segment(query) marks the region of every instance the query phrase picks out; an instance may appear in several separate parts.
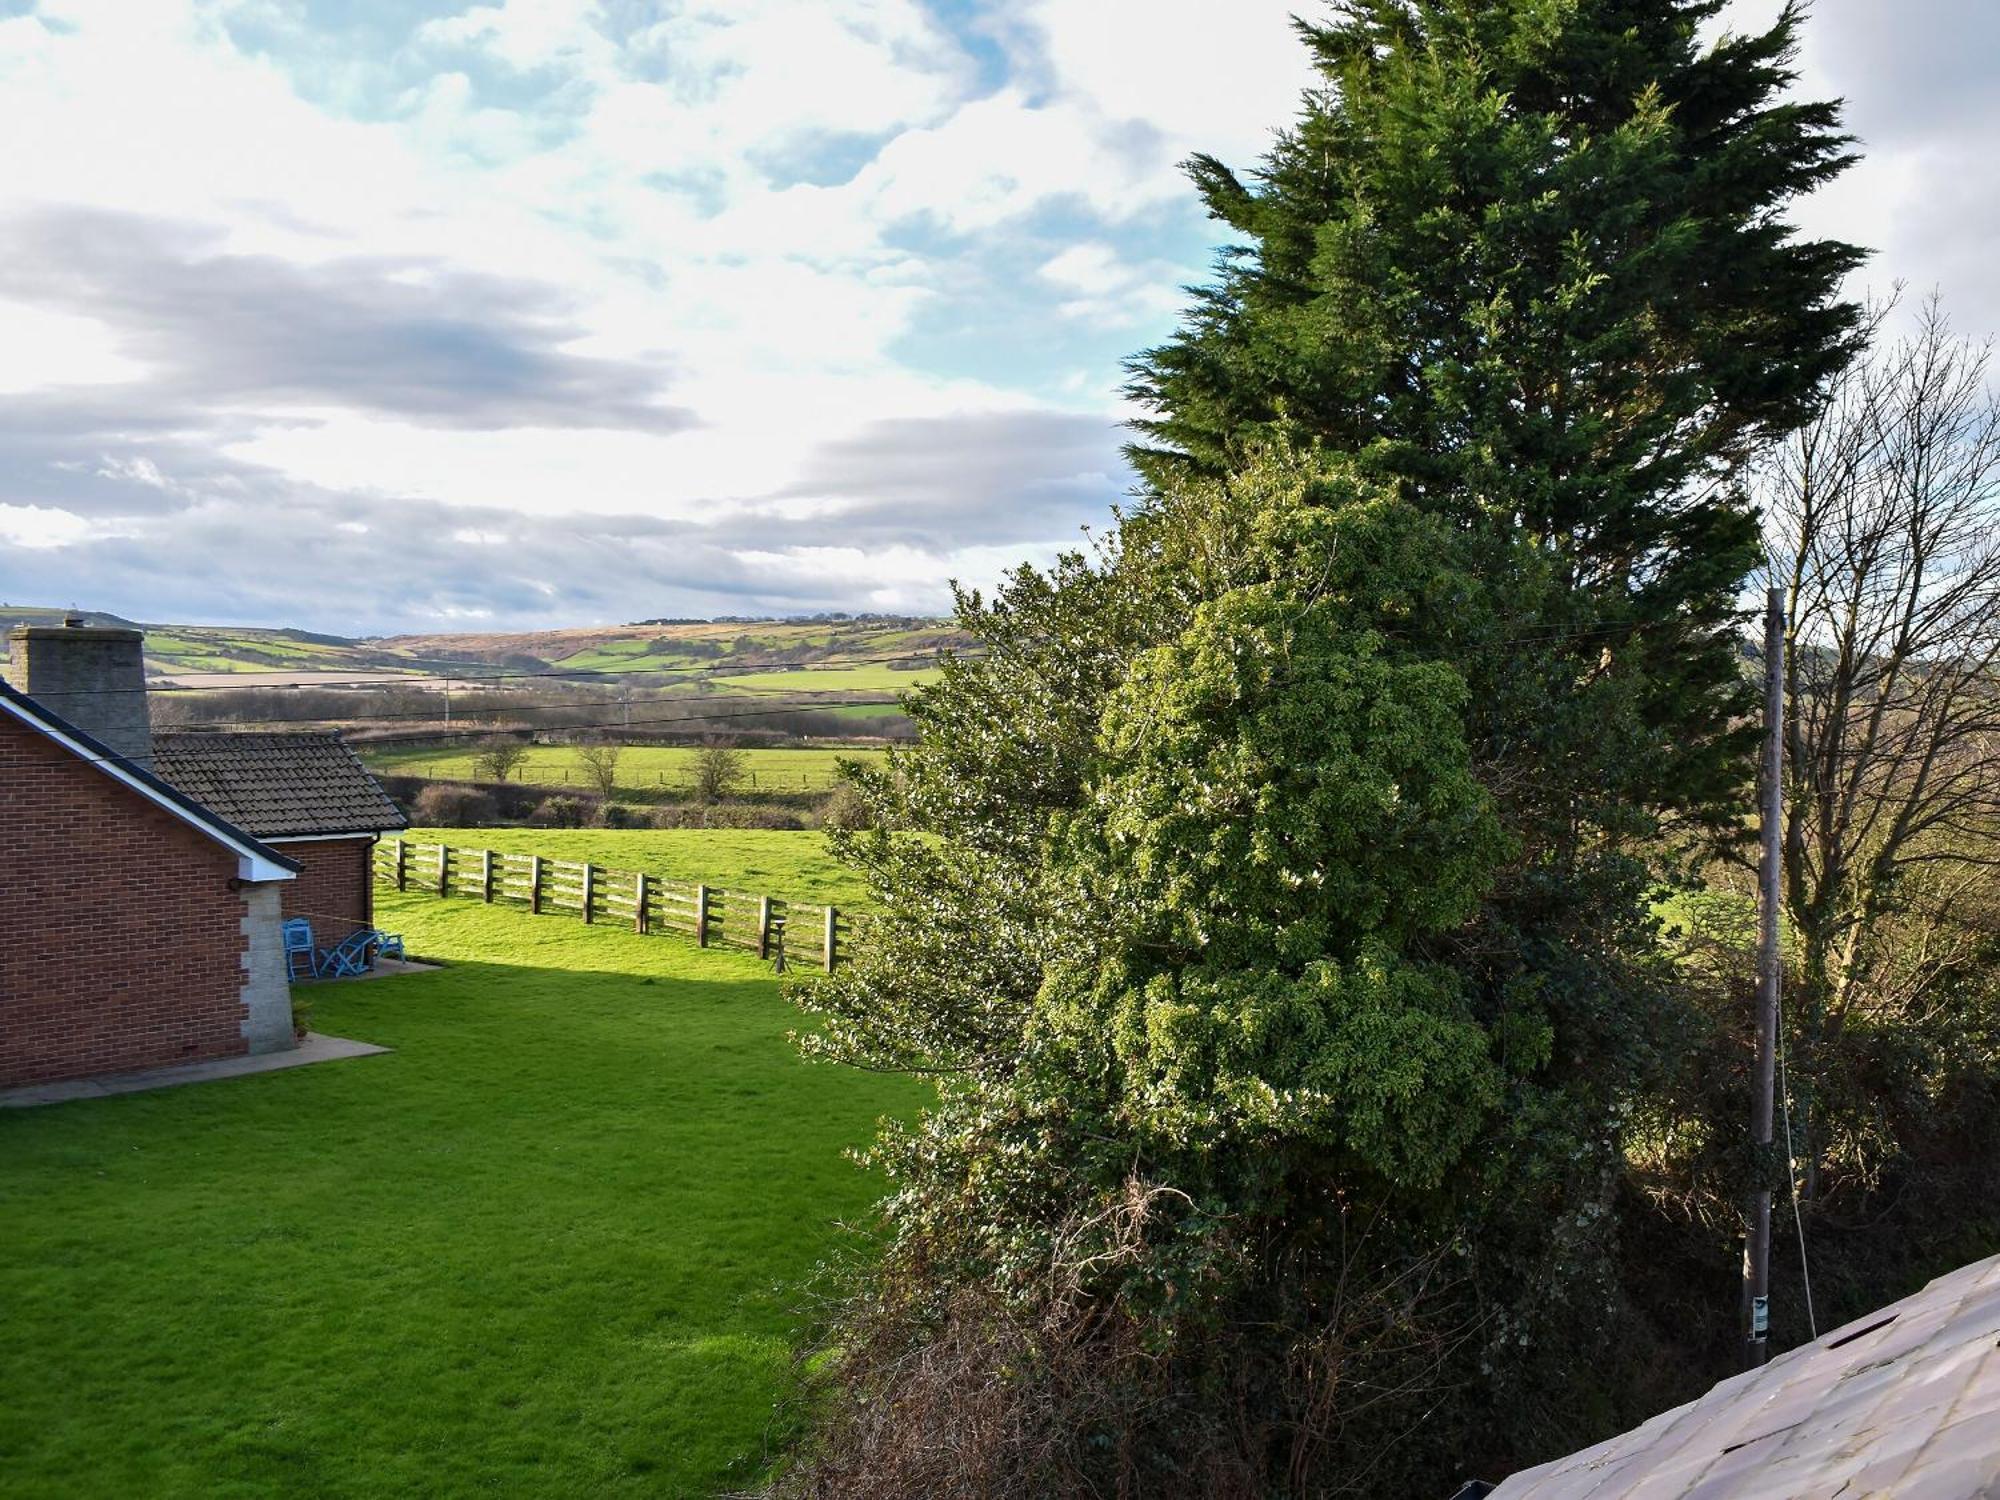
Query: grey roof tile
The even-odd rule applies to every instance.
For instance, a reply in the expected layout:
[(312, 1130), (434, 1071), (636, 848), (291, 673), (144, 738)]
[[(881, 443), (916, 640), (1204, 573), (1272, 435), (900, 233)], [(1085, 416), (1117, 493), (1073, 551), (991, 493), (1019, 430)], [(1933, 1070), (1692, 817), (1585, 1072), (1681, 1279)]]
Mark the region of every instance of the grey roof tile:
[(1964, 1500), (2000, 1495), (2000, 1255), (1941, 1277), (1921, 1292), (1716, 1386), (1702, 1397), (1601, 1445), (1512, 1476), (1493, 1493), (1492, 1500), (1612, 1500), (1782, 1500), (1805, 1496), (1888, 1496)]
[(408, 826), (405, 818), (351, 749), (331, 733), (161, 733), (153, 738), (153, 765), (160, 778), (223, 818), (259, 838), (393, 831)]

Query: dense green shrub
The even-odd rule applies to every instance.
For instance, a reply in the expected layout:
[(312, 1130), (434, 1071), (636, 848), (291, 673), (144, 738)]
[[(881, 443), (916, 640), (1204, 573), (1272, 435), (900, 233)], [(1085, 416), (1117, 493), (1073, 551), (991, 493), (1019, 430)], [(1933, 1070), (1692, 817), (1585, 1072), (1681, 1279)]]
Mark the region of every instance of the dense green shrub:
[(827, 828), (849, 832), (863, 831), (872, 826), (872, 815), (866, 800), (852, 785), (843, 782), (822, 801), (819, 811), (820, 825)]
[(529, 816), (529, 822), (535, 826), (563, 828), (583, 827), (593, 814), (591, 804), (583, 799), (564, 796), (550, 796), (539, 802)]
[(702, 828), (725, 828), (795, 830), (812, 826), (809, 815), (802, 809), (774, 802), (724, 801), (713, 803), (673, 804), (657, 807), (650, 813), (650, 826), (666, 829)]
[(414, 798), (410, 811), (413, 822), (429, 826), (456, 827), (477, 827), (494, 823), (499, 813), (493, 796), (475, 788), (451, 783), (433, 783), (423, 787)]

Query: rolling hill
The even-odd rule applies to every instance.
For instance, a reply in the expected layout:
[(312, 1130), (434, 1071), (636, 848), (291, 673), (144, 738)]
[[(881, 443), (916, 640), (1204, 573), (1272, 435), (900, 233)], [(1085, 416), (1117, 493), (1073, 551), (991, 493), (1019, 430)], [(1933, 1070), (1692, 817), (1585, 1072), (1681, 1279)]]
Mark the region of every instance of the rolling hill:
[[(830, 617), (796, 620), (665, 621), (499, 633), (446, 633), (356, 639), (278, 628), (144, 624), (101, 612), (83, 611), (87, 624), (145, 629), (148, 676), (160, 683), (215, 685), (310, 684), (317, 679), (447, 676), (468, 684), (482, 677), (577, 673), (597, 680), (626, 678), (656, 686), (682, 685), (720, 692), (883, 692), (924, 678), (924, 664), (940, 649), (968, 643), (945, 622), (901, 617)], [(0, 605), (0, 627), (59, 623), (68, 611), (54, 607)]]

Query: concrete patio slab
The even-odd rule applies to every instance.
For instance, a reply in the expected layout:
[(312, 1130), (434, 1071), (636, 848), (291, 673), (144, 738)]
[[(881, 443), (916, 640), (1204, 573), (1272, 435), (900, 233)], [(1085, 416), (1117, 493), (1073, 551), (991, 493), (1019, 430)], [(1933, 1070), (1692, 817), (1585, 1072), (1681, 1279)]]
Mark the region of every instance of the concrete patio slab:
[(296, 984), (306, 985), (360, 981), (436, 971), (443, 966), (438, 964), (378, 957), (371, 968), (355, 975), (330, 976), (317, 979), (300, 978), (292, 981)]
[(0, 1090), (0, 1108), (24, 1108), (265, 1073), (336, 1060), (390, 1052), (386, 1047), (309, 1032), (296, 1048), (285, 1051), (236, 1057)]

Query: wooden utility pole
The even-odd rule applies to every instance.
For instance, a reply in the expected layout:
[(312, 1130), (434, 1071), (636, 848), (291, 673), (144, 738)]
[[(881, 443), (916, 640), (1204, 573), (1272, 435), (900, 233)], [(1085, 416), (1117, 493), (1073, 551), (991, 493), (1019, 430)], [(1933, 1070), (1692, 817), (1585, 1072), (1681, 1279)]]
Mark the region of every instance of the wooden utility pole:
[(1762, 856), (1760, 870), (1759, 930), (1755, 1054), (1751, 1122), (1755, 1185), (1751, 1198), (1745, 1253), (1743, 1300), (1746, 1366), (1757, 1367), (1768, 1360), (1769, 1257), (1773, 1195), (1768, 1174), (1773, 1136), (1776, 1039), (1780, 991), (1779, 908), (1782, 875), (1784, 594), (1780, 588), (1768, 588), (1765, 630), (1765, 730), (1761, 806)]

